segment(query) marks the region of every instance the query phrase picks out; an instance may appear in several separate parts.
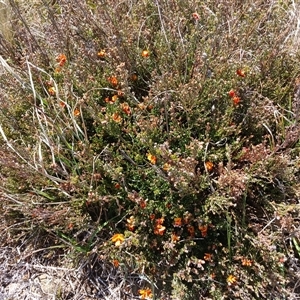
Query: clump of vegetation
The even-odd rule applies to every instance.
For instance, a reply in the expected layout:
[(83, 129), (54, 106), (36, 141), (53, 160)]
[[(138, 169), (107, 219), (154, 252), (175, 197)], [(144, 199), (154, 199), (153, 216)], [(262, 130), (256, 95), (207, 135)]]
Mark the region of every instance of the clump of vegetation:
[[(299, 128), (300, 96), (297, 8), (295, 3), (274, 0), (263, 3), (259, 1), (147, 1), (59, 1), (36, 3), (10, 0), (12, 38), (1, 38), (0, 48), (2, 68), (1, 83), (1, 112), (0, 116), (2, 196), (1, 207), (5, 237), (12, 244), (53, 250), (54, 245), (65, 253), (72, 254), (74, 264), (88, 262), (109, 264), (124, 276), (135, 275), (144, 280), (138, 291), (131, 282), (131, 289), (122, 291), (144, 299), (290, 299), (299, 293), (300, 247), (299, 224)], [(32, 238), (36, 233), (45, 243)]]

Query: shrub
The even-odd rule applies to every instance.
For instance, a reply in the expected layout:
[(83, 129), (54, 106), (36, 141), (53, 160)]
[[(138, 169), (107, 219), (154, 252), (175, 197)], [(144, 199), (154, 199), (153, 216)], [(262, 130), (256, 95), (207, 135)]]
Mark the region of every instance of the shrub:
[[(24, 233), (29, 237), (35, 228), (42, 229), (45, 236), (55, 236), (74, 256), (74, 262), (84, 260), (97, 253), (99, 260), (111, 263), (125, 273), (139, 274), (142, 278), (148, 278), (149, 284), (135, 296), (180, 299), (191, 299), (196, 296), (205, 299), (285, 299), (297, 292), (295, 280), (299, 267), (298, 203), (299, 103), (299, 52), (296, 46), (296, 7), (281, 1), (258, 2), (220, 1), (205, 2), (179, 1), (162, 3), (149, 1), (135, 3), (128, 1), (54, 1), (51, 5), (10, 0), (14, 38), (1, 40), (1, 120), (2, 152), (1, 167), (3, 196), (2, 211), (16, 243)], [(26, 229), (17, 229), (20, 220), (27, 224)]]

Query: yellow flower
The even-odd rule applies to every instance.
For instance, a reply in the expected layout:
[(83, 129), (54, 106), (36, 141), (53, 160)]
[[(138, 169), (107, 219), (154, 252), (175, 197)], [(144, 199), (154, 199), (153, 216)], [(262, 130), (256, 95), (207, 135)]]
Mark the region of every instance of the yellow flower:
[(147, 153), (147, 158), (151, 163), (152, 164), (156, 164), (157, 160), (156, 156), (152, 155), (151, 153)]
[(170, 169), (171, 165), (169, 163), (165, 163), (163, 166), (163, 170), (166, 171), (168, 171)]
[(147, 50), (143, 50), (141, 55), (143, 55), (141, 56), (145, 58), (150, 56), (150, 52)]
[(52, 96), (54, 96), (56, 93), (56, 91), (54, 87), (50, 87), (48, 90), (49, 94)]
[(151, 299), (153, 297), (152, 292), (150, 288), (145, 288), (147, 289), (142, 289), (138, 291), (140, 295), (140, 299)]
[(124, 242), (125, 238), (123, 234), (121, 234), (117, 233), (119, 234), (114, 234), (112, 238), (111, 239), (114, 244), (115, 242), (115, 246), (119, 246)]
[(116, 100), (117, 102), (118, 96), (119, 95), (116, 95), (112, 96), (111, 102), (112, 100), (113, 104)]
[(229, 275), (227, 278), (227, 284), (230, 286), (236, 283), (237, 282), (237, 278), (233, 275)]
[(97, 55), (101, 58), (103, 58), (107, 55), (106, 54), (105, 50), (100, 50)]

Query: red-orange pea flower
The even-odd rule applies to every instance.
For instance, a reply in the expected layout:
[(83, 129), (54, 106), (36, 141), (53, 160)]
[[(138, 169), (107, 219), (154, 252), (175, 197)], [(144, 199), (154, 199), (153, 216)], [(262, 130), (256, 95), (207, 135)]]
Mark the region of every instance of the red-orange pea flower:
[(206, 225), (199, 225), (198, 227), (201, 232), (202, 237), (206, 237), (207, 235), (208, 226)]
[(228, 95), (232, 98), (236, 96), (236, 92), (232, 89), (228, 92)]
[(61, 68), (62, 67), (63, 67), (67, 60), (66, 55), (64, 54), (59, 54), (56, 58), (56, 60)]
[(192, 13), (192, 17), (196, 20), (199, 20), (200, 18), (199, 14), (197, 12), (193, 12), (195, 13)]
[(114, 268), (115, 266), (116, 268), (119, 267), (119, 261), (115, 259), (113, 261)]
[(111, 77), (107, 77), (109, 78), (107, 79), (112, 86), (116, 87), (118, 84), (118, 80), (116, 76), (109, 76)]
[(192, 238), (195, 234), (195, 230), (194, 226), (190, 225), (189, 226), (188, 224), (187, 229), (191, 237), (192, 235)]
[(159, 235), (163, 235), (166, 229), (166, 227), (160, 224), (156, 224), (154, 228), (154, 234)]
[(213, 255), (210, 253), (205, 253), (204, 256), (204, 260), (206, 261), (210, 261), (208, 262), (212, 261), (212, 259)]
[(206, 163), (205, 161), (205, 166), (207, 171), (210, 172), (213, 170), (214, 165), (211, 161), (207, 161)]
[(74, 116), (79, 116), (80, 114), (80, 110), (77, 108), (75, 108), (73, 112)]
[(149, 218), (151, 219), (149, 220), (154, 220), (155, 218), (155, 214), (150, 214)]
[(241, 77), (245, 77), (246, 74), (244, 70), (240, 69), (237, 69), (236, 74)]
[(172, 242), (176, 243), (176, 242), (180, 240), (180, 235), (179, 237), (176, 233), (172, 233), (171, 238)]
[(147, 203), (145, 200), (141, 200), (140, 205), (141, 208), (144, 209), (146, 207)]
[(152, 164), (156, 164), (157, 160), (156, 156), (152, 155), (151, 153), (147, 153), (147, 158), (151, 163)]
[(121, 116), (117, 113), (113, 113), (112, 117), (113, 121), (117, 122), (115, 123), (120, 123), (122, 120)]
[(242, 258), (242, 266), (249, 266), (247, 267), (252, 266), (253, 263), (252, 260), (250, 260), (246, 258)]
[(182, 218), (174, 218), (174, 221), (173, 226), (178, 227), (182, 226)]
[(236, 96), (232, 98), (233, 104), (236, 106), (241, 102), (241, 98), (237, 96)]
[(129, 105), (126, 103), (122, 103), (121, 106), (122, 111), (127, 115), (130, 115), (131, 114), (131, 110)]

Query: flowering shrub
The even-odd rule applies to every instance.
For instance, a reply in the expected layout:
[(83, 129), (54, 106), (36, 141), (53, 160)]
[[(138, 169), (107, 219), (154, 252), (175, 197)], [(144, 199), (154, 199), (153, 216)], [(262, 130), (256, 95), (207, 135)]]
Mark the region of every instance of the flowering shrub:
[[(292, 12), (293, 6), (279, 1), (268, 4), (233, 1), (215, 1), (196, 4), (192, 1), (142, 1), (134, 5), (129, 1), (105, 1), (101, 5), (96, 1), (77, 1), (75, 10), (69, 1), (56, 1), (52, 4), (36, 4), (37, 14), (20, 8), (27, 4), (12, 0), (14, 40), (1, 43), (3, 74), (1, 81), (1, 167), (3, 198), (1, 210), (9, 228), (16, 231), (16, 243), (21, 232), (15, 225), (21, 219), (28, 225), (27, 232), (31, 237), (33, 227), (42, 228), (45, 235), (56, 236), (75, 257), (88, 260), (95, 252), (99, 260), (106, 261), (125, 274), (138, 274), (142, 278), (149, 278), (147, 285), (131, 291), (136, 298), (149, 299), (275, 299), (292, 297), (297, 291), (295, 284), (299, 269), (299, 218), (299, 118), (300, 88), (297, 79), (300, 65), (293, 33), (296, 17)], [(38, 23), (44, 32), (35, 31)]]

